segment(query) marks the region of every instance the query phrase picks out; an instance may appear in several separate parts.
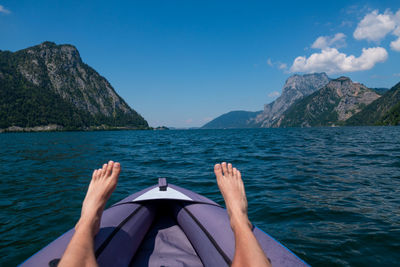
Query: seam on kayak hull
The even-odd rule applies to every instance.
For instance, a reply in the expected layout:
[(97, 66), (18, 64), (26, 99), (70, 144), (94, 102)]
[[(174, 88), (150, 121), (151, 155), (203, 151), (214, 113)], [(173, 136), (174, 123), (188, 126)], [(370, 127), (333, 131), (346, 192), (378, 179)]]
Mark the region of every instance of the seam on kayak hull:
[(107, 238), (96, 251), (95, 255), (96, 259), (97, 259), (114, 237), (121, 228), (144, 206), (140, 206), (136, 209), (127, 217), (117, 226)]
[(182, 206), (182, 208), (186, 211), (196, 224), (197, 224), (207, 237), (214, 246), (219, 253), (227, 264), (230, 266), (232, 263), (231, 259), (228, 257), (218, 244), (211, 235), (195, 216), (185, 207)]

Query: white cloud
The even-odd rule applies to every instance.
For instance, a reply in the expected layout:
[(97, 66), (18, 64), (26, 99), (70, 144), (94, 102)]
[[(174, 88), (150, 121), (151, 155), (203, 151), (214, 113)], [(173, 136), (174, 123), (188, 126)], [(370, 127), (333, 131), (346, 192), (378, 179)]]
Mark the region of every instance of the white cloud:
[(390, 48), (391, 46), (392, 50), (399, 51), (400, 53), (400, 8), (399, 11), (398, 10), (395, 16), (395, 19), (398, 25), (395, 30), (394, 30), (392, 34), (398, 37), (398, 38), (390, 43)]
[(282, 70), (286, 69), (287, 68), (287, 64), (283, 63), (279, 63), (279, 64), (278, 68)]
[(318, 37), (314, 42), (311, 47), (316, 49), (319, 48), (319, 49), (326, 48), (328, 45), (328, 41), (327, 43), (326, 37), (322, 36), (320, 37)]
[(277, 97), (281, 94), (277, 91), (275, 91), (270, 93), (269, 92), (268, 97), (273, 98)]
[(286, 70), (287, 68), (287, 64), (285, 63), (283, 63), (279, 61), (273, 62), (269, 57), (267, 60), (267, 64), (271, 67), (276, 67), (281, 70)]
[(311, 47), (315, 49), (323, 49), (334, 46), (334, 47), (338, 47), (337, 48), (345, 46), (345, 41), (346, 35), (342, 33), (338, 33), (333, 36), (334, 37), (326, 36), (321, 36), (317, 38), (314, 42)]
[(400, 73), (394, 73), (393, 76), (398, 77), (400, 77)]
[(352, 27), (353, 26), (353, 22), (349, 20), (344, 20), (340, 25), (340, 27)]
[(393, 30), (393, 35), (400, 37), (400, 24), (399, 22), (399, 27), (398, 25), (394, 31)]
[(354, 38), (358, 40), (365, 39), (371, 41), (378, 41), (382, 39), (389, 33), (395, 29), (396, 25), (396, 17), (399, 12), (399, 10), (395, 16), (391, 11), (387, 10), (382, 14), (378, 14), (378, 10), (375, 10), (365, 16), (358, 24), (356, 29), (353, 34)]
[(362, 53), (358, 58), (353, 55), (346, 56), (348, 55), (339, 52), (336, 48), (328, 48), (324, 49), (319, 53), (313, 53), (310, 57), (300, 56), (295, 59), (290, 69), (291, 72), (326, 72), (331, 74), (341, 72), (351, 72), (371, 69), (376, 63), (383, 62), (387, 59), (388, 55), (387, 51), (381, 47), (374, 47), (372, 48), (363, 48)]
[[(323, 72), (331, 73), (350, 72), (368, 70), (372, 68), (378, 63), (386, 61), (388, 57), (388, 53), (386, 49), (382, 47), (363, 48), (360, 56), (348, 55), (337, 50), (346, 45), (346, 36), (342, 33), (338, 33), (333, 36), (319, 36), (310, 47), (316, 49), (321, 49), (319, 53), (314, 53), (309, 56), (300, 56), (295, 59), (289, 69), (292, 72)], [(384, 12), (379, 14), (378, 10), (369, 10), (367, 14), (359, 18), (359, 22), (352, 36), (358, 40), (364, 39), (370, 41), (380, 41), (389, 34), (394, 35), (396, 38), (389, 43), (392, 50), (400, 52), (400, 9), (395, 13), (388, 9)]]
[(6, 9), (4, 6), (0, 5), (0, 13), (6, 14), (10, 14), (11, 13), (10, 10)]
[(359, 5), (355, 4), (357, 5), (346, 6), (348, 7), (342, 9), (341, 12), (356, 18), (361, 18), (367, 12), (371, 12), (373, 9), (366, 5)]
[(391, 42), (390, 45), (391, 49), (397, 51), (399, 51), (400, 53), (400, 37), (396, 40)]

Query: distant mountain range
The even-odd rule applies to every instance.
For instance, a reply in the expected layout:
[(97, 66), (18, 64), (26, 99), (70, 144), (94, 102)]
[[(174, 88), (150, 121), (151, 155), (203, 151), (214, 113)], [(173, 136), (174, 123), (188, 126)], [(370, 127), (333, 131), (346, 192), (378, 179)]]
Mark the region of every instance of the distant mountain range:
[[(57, 45), (51, 42), (45, 43), (15, 52), (0, 51), (0, 131), (80, 130), (113, 129), (149, 129), (147, 121), (127, 104), (115, 91), (108, 81), (87, 64), (83, 63), (77, 49), (71, 45)], [(259, 112), (239, 111), (228, 112), (205, 124), (202, 128), (207, 129), (270, 127), (299, 127), (361, 125), (400, 125), (400, 83), (390, 89), (382, 88), (368, 88), (362, 84), (353, 82), (347, 77), (331, 79), (324, 73), (315, 73), (290, 76), (286, 81), (281, 94), (276, 100), (264, 106), (264, 110)]]
[(294, 75), (288, 78), (283, 88), (281, 96), (271, 103), (264, 106), (264, 110), (258, 114), (248, 113), (247, 117), (243, 119), (245, 111), (241, 111), (240, 116), (235, 113), (230, 112), (218, 117), (202, 127), (204, 128), (233, 128), (272, 127), (299, 127), (359, 125), (400, 125), (400, 89), (398, 84), (391, 89), (381, 88), (368, 88), (364, 85), (359, 83), (353, 83), (349, 77), (342, 77), (335, 79), (331, 79), (324, 73), (313, 73), (315, 74), (298, 75)]
[(253, 119), (263, 111), (254, 112), (244, 111), (231, 111), (216, 118), (203, 126), (201, 127), (204, 129), (218, 129), (241, 128), (252, 128), (256, 126), (250, 122)]
[(370, 89), (375, 91), (377, 94), (382, 95), (386, 93), (389, 89), (390, 88), (370, 88)]
[(119, 129), (123, 128), (138, 129), (148, 129), (148, 124), (145, 119), (129, 106), (115, 91), (108, 81), (87, 64), (83, 63), (78, 51), (73, 45), (59, 45), (49, 42), (15, 52), (0, 51), (0, 130), (42, 130), (105, 129)]

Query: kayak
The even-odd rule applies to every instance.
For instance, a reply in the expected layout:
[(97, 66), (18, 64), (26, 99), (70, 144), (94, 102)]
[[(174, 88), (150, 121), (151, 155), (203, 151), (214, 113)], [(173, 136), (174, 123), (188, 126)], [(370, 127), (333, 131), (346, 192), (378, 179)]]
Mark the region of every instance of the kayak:
[[(99, 266), (231, 266), (235, 249), (235, 241), (226, 209), (209, 199), (196, 193), (172, 184), (168, 184), (166, 178), (159, 178), (158, 184), (133, 194), (113, 205), (103, 212), (99, 232), (94, 239), (95, 255)], [(310, 266), (291, 251), (269, 235), (253, 225), (252, 231), (271, 262), (273, 266)], [(74, 233), (73, 228), (52, 242), (21, 264), (21, 266), (57, 266), (57, 265)]]

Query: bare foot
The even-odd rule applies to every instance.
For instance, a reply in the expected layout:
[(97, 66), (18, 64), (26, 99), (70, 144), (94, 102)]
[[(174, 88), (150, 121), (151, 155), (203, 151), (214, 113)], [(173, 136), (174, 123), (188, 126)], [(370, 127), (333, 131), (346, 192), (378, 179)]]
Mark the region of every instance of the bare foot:
[(81, 216), (75, 228), (77, 230), (82, 227), (90, 231), (93, 237), (98, 233), (100, 225), (101, 216), (107, 201), (116, 187), (121, 168), (120, 164), (117, 162), (109, 161), (108, 164), (104, 164), (102, 169), (94, 170), (92, 175), (92, 179), (89, 186), (87, 193), (82, 206)]
[(225, 201), (226, 206), (230, 219), (231, 226), (235, 231), (235, 227), (240, 226), (246, 225), (251, 227), (247, 214), (247, 202), (244, 185), (242, 180), (240, 171), (232, 167), (232, 164), (223, 162), (223, 163), (214, 165), (214, 170), (219, 188)]

